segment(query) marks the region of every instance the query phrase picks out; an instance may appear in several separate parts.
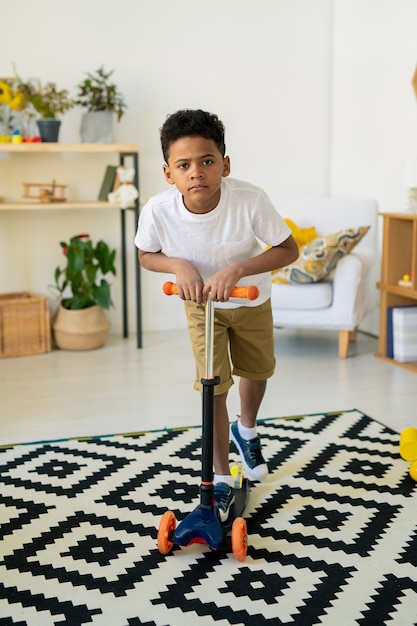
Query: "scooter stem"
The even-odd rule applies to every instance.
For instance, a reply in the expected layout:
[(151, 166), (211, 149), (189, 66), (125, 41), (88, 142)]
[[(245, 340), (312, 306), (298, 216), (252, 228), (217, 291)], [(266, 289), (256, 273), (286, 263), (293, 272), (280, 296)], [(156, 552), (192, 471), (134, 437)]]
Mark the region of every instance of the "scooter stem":
[(214, 386), (220, 382), (220, 378), (213, 375), (214, 314), (214, 305), (209, 295), (206, 306), (205, 341), (205, 375), (201, 381), (203, 386), (202, 399), (202, 440), (204, 444), (202, 447), (202, 464), (200, 494), (200, 504), (205, 508), (211, 508), (213, 505), (213, 437), (214, 427)]

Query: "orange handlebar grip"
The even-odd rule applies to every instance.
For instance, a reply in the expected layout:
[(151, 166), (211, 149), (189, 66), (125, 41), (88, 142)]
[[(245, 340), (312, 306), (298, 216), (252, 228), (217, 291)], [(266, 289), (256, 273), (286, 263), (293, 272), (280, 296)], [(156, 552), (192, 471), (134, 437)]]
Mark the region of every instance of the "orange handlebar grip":
[[(250, 300), (255, 300), (259, 295), (259, 289), (255, 286), (250, 286), (246, 287), (238, 286), (234, 287), (231, 293), (231, 297), (240, 298), (246, 298)], [(176, 284), (170, 281), (166, 281), (163, 286), (163, 291), (165, 295), (178, 295), (178, 288)]]
[(244, 287), (238, 286), (233, 288), (231, 293), (231, 297), (240, 298), (246, 298), (250, 300), (256, 300), (259, 295), (259, 290), (256, 286), (252, 286)]
[(163, 287), (163, 291), (165, 295), (178, 295), (178, 288), (176, 284), (170, 281), (168, 281), (164, 283)]

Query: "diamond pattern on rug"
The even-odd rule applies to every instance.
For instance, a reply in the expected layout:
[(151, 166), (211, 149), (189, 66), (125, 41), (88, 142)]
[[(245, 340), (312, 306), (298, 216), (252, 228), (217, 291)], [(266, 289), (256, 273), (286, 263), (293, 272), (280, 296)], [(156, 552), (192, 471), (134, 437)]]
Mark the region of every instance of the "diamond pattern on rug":
[[(262, 420), (258, 426), (271, 474), (264, 483), (253, 483), (245, 515), (249, 536), (248, 555), (243, 563), (234, 559), (228, 537), (224, 550), (216, 552), (203, 545), (176, 547), (165, 557), (158, 552), (156, 538), (160, 519), (165, 510), (172, 510), (179, 522), (197, 505), (201, 450), (201, 427), (32, 444), (0, 448), (0, 623), (28, 626), (70, 625), (167, 626), (244, 624), (248, 626), (302, 624), (417, 625), (417, 561), (416, 486), (398, 452), (399, 435), (356, 410), (337, 413)], [(239, 461), (232, 443), (231, 461)]]

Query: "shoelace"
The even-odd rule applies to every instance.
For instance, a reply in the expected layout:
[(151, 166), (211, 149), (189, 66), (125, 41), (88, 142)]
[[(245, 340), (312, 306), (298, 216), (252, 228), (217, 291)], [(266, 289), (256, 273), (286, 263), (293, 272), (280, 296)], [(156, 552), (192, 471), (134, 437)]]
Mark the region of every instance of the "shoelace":
[(247, 448), (248, 453), (251, 460), (255, 462), (255, 466), (264, 462), (261, 453), (260, 442), (258, 437), (254, 439), (249, 441), (244, 442)]
[(224, 511), (226, 511), (228, 503), (230, 492), (228, 489), (224, 488), (217, 488), (215, 491), (215, 499), (217, 503), (222, 509)]

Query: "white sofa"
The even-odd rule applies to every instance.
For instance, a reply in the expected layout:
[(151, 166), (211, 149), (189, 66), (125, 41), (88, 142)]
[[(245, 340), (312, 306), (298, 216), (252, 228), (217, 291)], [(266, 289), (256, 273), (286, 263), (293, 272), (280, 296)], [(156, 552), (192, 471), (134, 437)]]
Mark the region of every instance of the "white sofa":
[(289, 327), (313, 329), (324, 329), (339, 332), (339, 358), (348, 357), (349, 342), (355, 341), (359, 323), (378, 306), (378, 292), (376, 286), (378, 278), (379, 263), (377, 259), (377, 203), (374, 199), (358, 198), (318, 198), (292, 198), (275, 203), (277, 209), (283, 217), (289, 218), (299, 227), (315, 227), (319, 235), (326, 235), (342, 229), (370, 225), (370, 229), (356, 247), (346, 256), (340, 260), (332, 274), (321, 282), (310, 284), (272, 284), (272, 308), (275, 327)]

